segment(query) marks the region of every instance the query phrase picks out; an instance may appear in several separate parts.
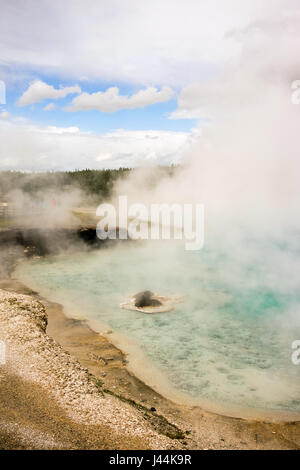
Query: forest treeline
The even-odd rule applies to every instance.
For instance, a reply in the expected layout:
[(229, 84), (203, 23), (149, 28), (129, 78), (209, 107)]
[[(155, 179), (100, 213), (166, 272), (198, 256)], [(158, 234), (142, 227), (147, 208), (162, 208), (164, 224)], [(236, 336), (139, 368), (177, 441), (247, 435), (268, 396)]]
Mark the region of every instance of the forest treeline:
[[(127, 177), (132, 170), (127, 168), (114, 169), (92, 170), (91, 169), (68, 171), (35, 173), (15, 171), (4, 171), (0, 172), (0, 198), (2, 199), (13, 190), (20, 190), (31, 195), (50, 190), (66, 191), (70, 188), (79, 188), (86, 194), (92, 196), (96, 195), (105, 198), (110, 196), (114, 185), (116, 181)], [(174, 165), (170, 167), (160, 167), (157, 173), (157, 178), (164, 176), (171, 176), (176, 168)], [(151, 177), (153, 178), (153, 172)]]

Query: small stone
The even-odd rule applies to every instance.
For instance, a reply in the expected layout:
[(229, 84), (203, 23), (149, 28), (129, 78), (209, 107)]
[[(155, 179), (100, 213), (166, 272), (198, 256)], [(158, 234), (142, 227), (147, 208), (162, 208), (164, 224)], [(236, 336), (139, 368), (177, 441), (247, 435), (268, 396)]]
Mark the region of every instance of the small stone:
[(143, 291), (141, 292), (140, 292), (134, 296), (135, 300), (135, 306), (141, 308), (141, 307), (152, 306), (159, 306), (163, 304), (158, 300), (153, 298), (154, 294), (153, 292), (149, 291)]

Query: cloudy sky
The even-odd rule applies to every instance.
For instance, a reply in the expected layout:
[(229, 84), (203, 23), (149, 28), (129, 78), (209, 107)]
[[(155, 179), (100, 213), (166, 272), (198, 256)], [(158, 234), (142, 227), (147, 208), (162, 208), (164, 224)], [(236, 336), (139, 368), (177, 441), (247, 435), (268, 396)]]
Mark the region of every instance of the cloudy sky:
[(43, 170), (47, 169), (104, 168), (150, 164), (167, 164), (180, 162), (201, 135), (204, 128), (214, 126), (216, 118), (221, 116), (231, 118), (232, 112), (239, 109), (256, 91), (263, 96), (274, 79), (281, 79), (289, 95), (291, 81), (298, 78), (300, 9), (298, 0), (168, 0), (48, 0), (0, 0), (1, 11), (0, 20), (0, 100), (0, 169)]

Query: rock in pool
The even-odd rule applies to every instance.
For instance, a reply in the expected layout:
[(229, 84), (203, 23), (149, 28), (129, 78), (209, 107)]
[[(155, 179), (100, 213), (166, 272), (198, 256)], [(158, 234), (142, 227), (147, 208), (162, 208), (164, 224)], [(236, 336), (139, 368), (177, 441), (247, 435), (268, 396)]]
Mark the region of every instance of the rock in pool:
[(153, 298), (154, 294), (154, 293), (148, 290), (140, 292), (138, 294), (134, 295), (135, 302), (135, 306), (141, 308), (141, 307), (158, 306), (162, 305), (162, 303), (157, 299)]
[(184, 301), (182, 296), (159, 296), (148, 290), (145, 290), (133, 295), (124, 302), (120, 303), (120, 307), (127, 310), (134, 310), (149, 314), (156, 313), (160, 313), (169, 311), (173, 309), (173, 304)]

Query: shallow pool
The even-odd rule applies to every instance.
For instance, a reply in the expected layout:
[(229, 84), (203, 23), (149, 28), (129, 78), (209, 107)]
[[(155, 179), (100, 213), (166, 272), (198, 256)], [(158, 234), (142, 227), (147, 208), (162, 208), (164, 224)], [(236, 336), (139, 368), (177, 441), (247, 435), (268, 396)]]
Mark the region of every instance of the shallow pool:
[[(265, 411), (300, 412), (300, 367), (293, 364), (291, 360), (292, 351), (291, 342), (300, 338), (300, 292), (296, 280), (282, 279), (291, 271), (287, 256), (294, 263), (296, 254), (286, 252), (285, 248), (277, 250), (276, 259), (262, 259), (250, 255), (243, 258), (223, 252), (217, 253), (206, 250), (199, 252), (185, 252), (181, 245), (153, 244), (144, 245), (117, 245), (113, 248), (40, 259), (24, 263), (18, 270), (18, 276), (45, 294), (49, 293), (60, 302), (63, 298), (87, 319), (100, 321), (133, 341), (143, 353), (163, 374), (173, 388), (201, 404), (206, 400), (228, 409), (252, 409)], [(174, 311), (149, 316), (139, 312), (122, 310), (119, 306), (126, 296), (148, 288), (161, 295), (178, 294), (185, 296), (185, 302), (176, 305)]]

